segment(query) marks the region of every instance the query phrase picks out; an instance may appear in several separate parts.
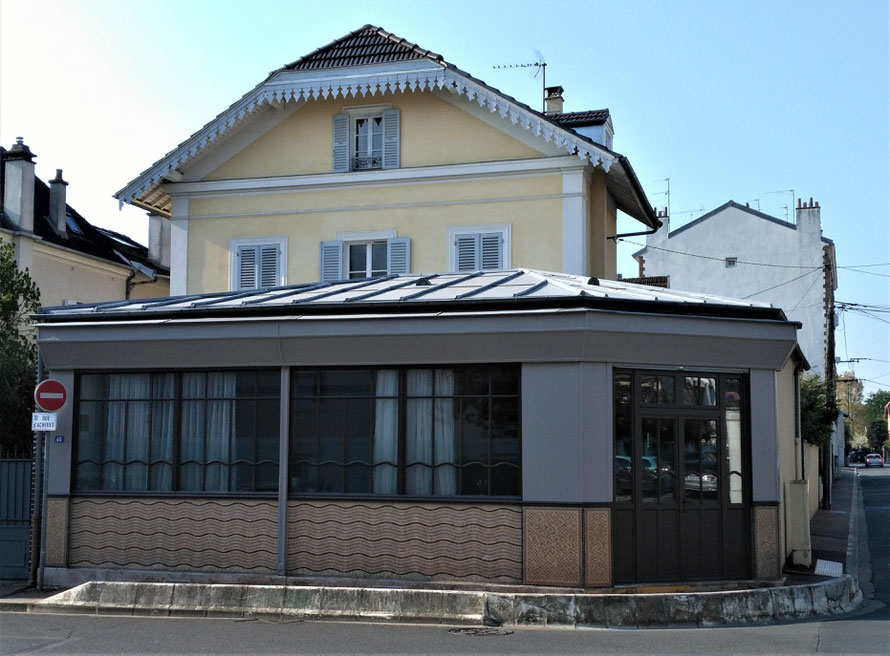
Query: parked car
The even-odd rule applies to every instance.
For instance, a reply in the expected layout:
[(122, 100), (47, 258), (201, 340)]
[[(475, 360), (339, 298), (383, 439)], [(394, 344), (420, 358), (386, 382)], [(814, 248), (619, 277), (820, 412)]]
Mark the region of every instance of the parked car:
[(877, 453), (871, 453), (866, 455), (864, 459), (865, 467), (867, 468), (873, 466), (879, 467), (883, 467), (883, 459), (881, 455)]

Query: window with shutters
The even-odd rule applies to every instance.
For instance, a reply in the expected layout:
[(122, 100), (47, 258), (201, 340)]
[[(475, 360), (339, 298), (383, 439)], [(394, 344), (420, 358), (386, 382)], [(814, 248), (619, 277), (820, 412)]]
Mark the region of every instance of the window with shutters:
[(231, 290), (241, 290), (274, 287), (286, 284), (286, 237), (269, 237), (267, 238), (242, 238), (230, 240), (231, 261)]
[(410, 267), (410, 239), (396, 237), (396, 231), (382, 230), (351, 233), (338, 233), (336, 240), (322, 242), (320, 253), (320, 280), (325, 282), (349, 279), (362, 279), (391, 274), (409, 273)]
[(349, 108), (343, 113), (333, 117), (333, 171), (338, 172), (395, 168), (399, 167), (399, 146), (400, 116), (399, 111), (390, 109), (386, 106)]
[(495, 224), (490, 225), (449, 227), (447, 237), (448, 249), (448, 269), (455, 272), (498, 270), (510, 268), (510, 224)]

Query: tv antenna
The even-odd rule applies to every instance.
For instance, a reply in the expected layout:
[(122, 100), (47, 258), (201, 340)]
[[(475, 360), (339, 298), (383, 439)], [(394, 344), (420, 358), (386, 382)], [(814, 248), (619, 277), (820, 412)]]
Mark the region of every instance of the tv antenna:
[(535, 49), (535, 62), (529, 63), (498, 65), (491, 67), (494, 69), (505, 69), (532, 68), (536, 68), (533, 78), (537, 77), (538, 73), (542, 73), (542, 111), (546, 110), (545, 94), (546, 84), (546, 70), (547, 64), (542, 53)]

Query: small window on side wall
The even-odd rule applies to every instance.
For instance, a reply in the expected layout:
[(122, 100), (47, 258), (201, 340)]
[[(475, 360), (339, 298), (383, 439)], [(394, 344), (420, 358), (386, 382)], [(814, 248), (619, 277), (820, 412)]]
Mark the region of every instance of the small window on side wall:
[(733, 268), (737, 266), (737, 257), (728, 257), (726, 258), (725, 259), (725, 267), (728, 268)]
[(230, 288), (236, 291), (280, 286), (286, 284), (286, 237), (267, 237), (265, 238), (242, 238), (230, 240), (231, 269), (230, 280)]

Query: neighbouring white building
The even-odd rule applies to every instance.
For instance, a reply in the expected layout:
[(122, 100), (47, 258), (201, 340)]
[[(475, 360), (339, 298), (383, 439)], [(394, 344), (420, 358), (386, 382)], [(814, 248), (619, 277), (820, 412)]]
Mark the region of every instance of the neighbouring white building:
[(662, 217), (663, 226), (647, 238), (647, 246), (633, 255), (639, 264), (640, 277), (667, 276), (670, 288), (769, 303), (784, 310), (789, 319), (803, 324), (798, 336), (800, 346), (814, 373), (824, 377), (827, 340), (826, 326), (833, 330), (833, 293), (837, 286), (835, 251), (833, 241), (822, 236), (819, 203), (798, 201), (795, 223), (787, 222), (740, 204), (730, 201), (680, 228), (671, 231), (669, 217)]

